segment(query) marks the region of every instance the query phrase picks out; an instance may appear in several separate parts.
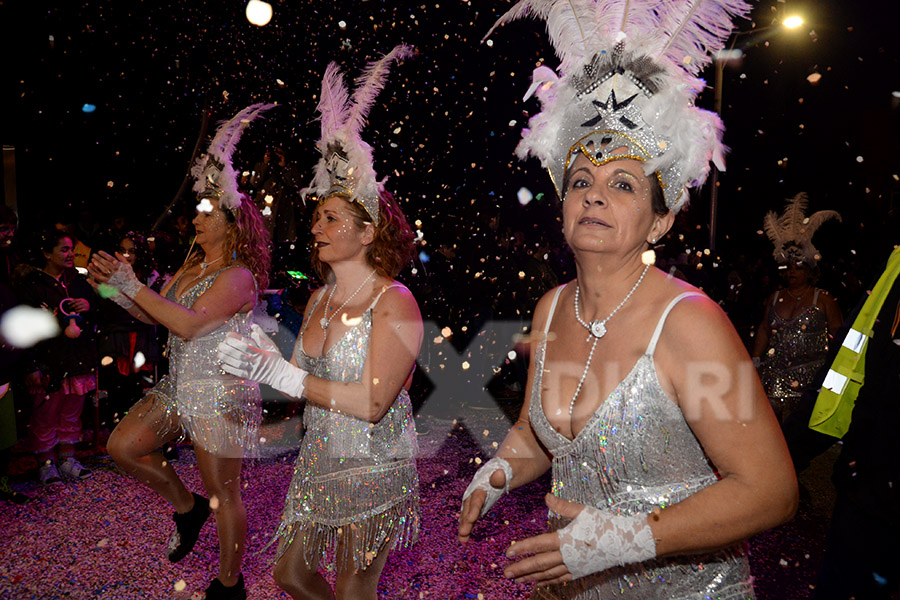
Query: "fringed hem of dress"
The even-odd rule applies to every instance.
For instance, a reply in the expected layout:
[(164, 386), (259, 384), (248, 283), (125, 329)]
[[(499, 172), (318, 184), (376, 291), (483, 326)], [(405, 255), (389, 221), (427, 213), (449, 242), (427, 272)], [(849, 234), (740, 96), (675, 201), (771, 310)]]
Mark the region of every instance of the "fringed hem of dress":
[(277, 562), (300, 535), (303, 545), (303, 555), (307, 568), (320, 559), (326, 551), (333, 551), (336, 571), (345, 571), (352, 561), (353, 571), (365, 570), (381, 552), (409, 548), (418, 541), (420, 514), (418, 493), (412, 493), (400, 498), (391, 508), (371, 517), (338, 525), (331, 525), (305, 520), (282, 521), (273, 539), (279, 539), (279, 546), (273, 562)]
[[(529, 598), (533, 600), (605, 600), (620, 597), (620, 594), (610, 593), (608, 588), (601, 589), (589, 587), (592, 576), (563, 584), (546, 587), (535, 587)], [(716, 587), (714, 591), (680, 592), (676, 592), (666, 596), (664, 589), (666, 584), (663, 580), (655, 583), (664, 590), (647, 591), (646, 597), (663, 597), (667, 600), (709, 600), (713, 597), (717, 600), (756, 600), (756, 596), (753, 590), (752, 583), (747, 581)], [(635, 590), (625, 584), (621, 597), (632, 597)], [(657, 594), (662, 591), (663, 596)]]
[[(175, 441), (180, 442), (189, 437), (194, 444), (219, 457), (240, 458), (259, 455), (259, 433), (260, 415), (247, 414), (239, 408), (214, 416), (188, 415), (179, 412), (176, 399), (164, 391), (165, 387), (158, 385), (132, 407), (128, 413), (138, 411), (139, 418), (162, 439), (169, 439), (174, 436)], [(144, 420), (148, 414), (150, 419)]]

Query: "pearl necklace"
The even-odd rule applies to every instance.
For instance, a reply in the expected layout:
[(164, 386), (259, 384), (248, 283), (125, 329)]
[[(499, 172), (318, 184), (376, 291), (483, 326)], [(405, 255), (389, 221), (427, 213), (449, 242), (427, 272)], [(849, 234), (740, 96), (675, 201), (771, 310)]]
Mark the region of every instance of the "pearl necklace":
[(218, 257), (218, 258), (208, 262), (201, 262), (200, 265), (201, 269), (199, 274), (197, 278), (203, 277), (208, 267), (213, 264), (221, 260), (222, 260), (223, 256)]
[(606, 324), (624, 305), (630, 298), (641, 283), (651, 264), (647, 264), (638, 280), (620, 303), (603, 321), (595, 320), (589, 324), (580, 317), (579, 306), (580, 288), (576, 280), (576, 286), (574, 304), (576, 320), (591, 333), (585, 341), (589, 341), (593, 336), (593, 341), (585, 367), (572, 398), (568, 412), (570, 416), (573, 414), (575, 402), (580, 393), (588, 372), (598, 340), (606, 334)]
[(336, 282), (333, 286), (326, 301), (324, 315), (320, 320), (320, 325), (324, 332), (326, 331), (334, 317), (362, 290), (366, 283), (374, 277), (377, 271), (373, 269), (371, 273), (368, 276), (360, 285), (336, 310), (332, 316), (328, 318), (329, 307), (336, 288)]

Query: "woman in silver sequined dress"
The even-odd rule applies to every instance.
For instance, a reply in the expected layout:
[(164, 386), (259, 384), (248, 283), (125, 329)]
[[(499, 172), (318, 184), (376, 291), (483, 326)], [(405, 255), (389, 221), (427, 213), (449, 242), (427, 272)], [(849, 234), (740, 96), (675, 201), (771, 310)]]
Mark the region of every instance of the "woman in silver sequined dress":
[(812, 385), (814, 375), (823, 365), (827, 357), (829, 340), (841, 325), (843, 320), (838, 305), (828, 292), (816, 287), (812, 267), (803, 262), (790, 262), (784, 266), (785, 287), (772, 294), (767, 300), (764, 316), (758, 328), (752, 355), (759, 366), (759, 375), (776, 416), (782, 421), (795, 410), (803, 393)]
[(272, 385), (292, 398), (305, 398), (304, 422), (305, 432), (277, 536), (279, 543), (274, 575), (279, 585), (295, 599), (332, 598), (330, 587), (317, 568), (325, 550), (334, 551), (337, 574), (336, 596), (345, 599), (375, 599), (378, 581), (390, 550), (411, 545), (417, 539), (419, 520), (418, 478), (415, 465), (416, 435), (408, 389), (423, 336), (423, 326), (417, 303), (407, 288), (393, 279), (413, 252), (413, 235), (391, 194), (383, 192), (377, 202), (377, 219), (372, 219), (364, 206), (337, 195), (327, 197), (314, 212), (312, 232), (314, 239), (312, 264), (327, 285), (313, 294), (290, 364), (255, 331), (252, 341), (232, 334), (219, 351), (225, 370)]
[(531, 119), (518, 149), (519, 156), (535, 155), (549, 171), (562, 203), (563, 234), (576, 259), (577, 278), (543, 296), (533, 316), (531, 361), (524, 407), (496, 456), (481, 466), (463, 496), (458, 538), (468, 544), (477, 521), (505, 491), (531, 482), (551, 468), (550, 532), (513, 543), (507, 551), (506, 577), (538, 583), (533, 598), (697, 600), (703, 598), (752, 599), (749, 566), (740, 541), (790, 518), (798, 502), (796, 482), (787, 448), (744, 346), (720, 307), (699, 290), (654, 268), (651, 247), (666, 235), (687, 198), (687, 189), (706, 178), (709, 158), (722, 156), (719, 118), (694, 106), (694, 90), (702, 88), (692, 77), (721, 42), (705, 32), (729, 35), (729, 13), (749, 10), (745, 4), (708, 2), (703, 11), (681, 0), (643, 5), (603, 0), (521, 0), (500, 22), (531, 13), (544, 18), (562, 65), (562, 77), (543, 65), (535, 70), (532, 88), (542, 101), (542, 112)]
[[(196, 230), (195, 244), (199, 247), (158, 295), (146, 286), (134, 287), (118, 283), (124, 272), (131, 272), (130, 266), (103, 252), (93, 258), (89, 270), (93, 279), (100, 283), (111, 282), (133, 301), (127, 311), (143, 322), (163, 324), (169, 331), (168, 353), (170, 372), (128, 412), (110, 436), (107, 449), (113, 459), (128, 473), (145, 483), (175, 507), (176, 531), (170, 541), (168, 557), (176, 563), (191, 550), (211, 509), (215, 517), (220, 549), (219, 573), (208, 588), (206, 598), (242, 598), (244, 587), (240, 569), (246, 534), (246, 514), (241, 498), (241, 468), (244, 454), (253, 455), (259, 444), (258, 430), (261, 422), (261, 401), (258, 384), (223, 373), (216, 358), (216, 348), (229, 332), (250, 333), (251, 312), (269, 276), (269, 243), (261, 215), (246, 195), (238, 208), (223, 209), (215, 197), (201, 200), (194, 222)], [(190, 436), (209, 500), (190, 492), (158, 450), (163, 444), (186, 434)]]

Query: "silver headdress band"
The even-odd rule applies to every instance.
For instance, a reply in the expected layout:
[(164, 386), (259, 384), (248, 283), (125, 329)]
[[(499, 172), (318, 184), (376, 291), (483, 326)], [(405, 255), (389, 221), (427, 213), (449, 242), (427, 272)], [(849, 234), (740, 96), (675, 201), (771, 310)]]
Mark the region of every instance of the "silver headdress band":
[(787, 205), (780, 216), (774, 211), (768, 212), (764, 219), (764, 231), (775, 246), (773, 256), (778, 263), (783, 264), (802, 262), (815, 267), (821, 256), (811, 241), (816, 230), (826, 221), (833, 218), (841, 221), (840, 214), (832, 210), (817, 211), (808, 217), (805, 215), (808, 204), (807, 194), (802, 192), (791, 199), (786, 200)]
[(258, 103), (246, 107), (228, 121), (221, 123), (205, 154), (195, 162), (191, 170), (195, 181), (193, 188), (200, 198), (218, 199), (221, 208), (234, 209), (239, 207), (241, 202), (241, 194), (238, 187), (236, 174), (232, 166), (232, 157), (243, 132), (249, 124), (263, 113), (277, 105)]
[(366, 118), (378, 94), (382, 90), (392, 62), (412, 56), (414, 52), (411, 46), (399, 45), (381, 59), (370, 64), (356, 82), (356, 86), (351, 99), (337, 64), (333, 62), (328, 65), (323, 78), (321, 95), (317, 109), (320, 114), (321, 138), (317, 145), (322, 157), (316, 166), (313, 181), (303, 192), (304, 197), (313, 193), (321, 202), (332, 196), (339, 196), (362, 205), (376, 226), (379, 222), (379, 197), (384, 188), (384, 180), (378, 182), (373, 163), (372, 148), (359, 136), (366, 123)]
[(566, 192), (563, 188), (566, 171), (579, 152), (598, 166), (627, 157), (643, 162), (645, 174), (658, 177), (668, 209), (678, 212), (688, 199), (683, 189), (703, 184), (711, 161), (724, 170), (723, 124), (716, 114), (694, 107), (694, 99), (704, 83), (695, 75), (712, 60), (710, 54), (722, 48), (732, 29), (732, 17), (747, 14), (750, 5), (741, 0), (520, 0), (493, 27), (529, 15), (546, 20), (549, 36), (561, 61), (560, 75), (544, 65), (533, 71), (533, 83), (524, 98), (536, 94), (541, 102), (542, 112), (532, 117), (517, 149), (518, 157), (536, 156), (549, 172), (561, 199)]

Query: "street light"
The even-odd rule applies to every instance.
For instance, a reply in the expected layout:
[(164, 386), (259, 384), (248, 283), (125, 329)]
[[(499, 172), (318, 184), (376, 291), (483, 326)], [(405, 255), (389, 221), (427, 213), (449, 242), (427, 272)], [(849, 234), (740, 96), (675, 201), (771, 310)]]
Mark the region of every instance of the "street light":
[[(776, 28), (780, 25), (775, 24), (735, 33), (727, 50), (720, 51), (715, 55), (714, 64), (715, 68), (714, 91), (714, 110), (722, 119), (723, 105), (723, 77), (725, 64), (734, 59), (743, 56), (743, 51), (734, 49), (738, 38)], [(710, 176), (711, 189), (710, 196), (710, 231), (709, 248), (711, 252), (715, 251), (716, 244), (718, 201), (718, 168), (713, 164)], [(794, 15), (786, 17), (780, 24), (781, 27), (790, 30), (796, 29), (803, 25), (804, 21), (801, 16)]]

